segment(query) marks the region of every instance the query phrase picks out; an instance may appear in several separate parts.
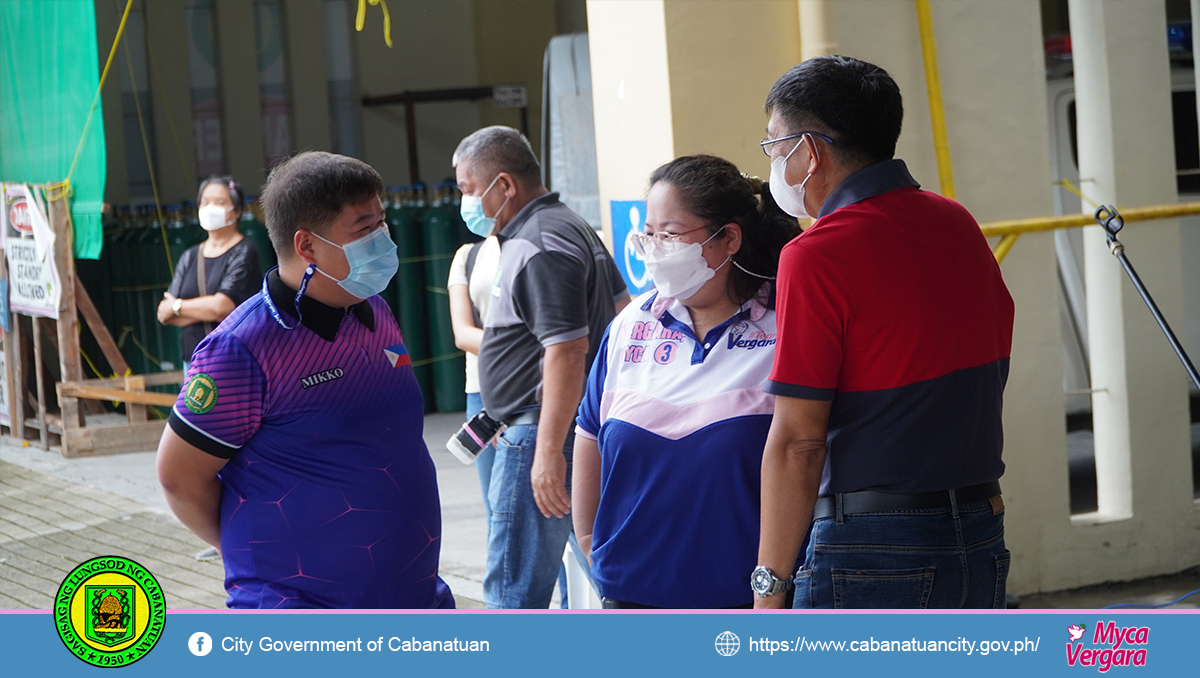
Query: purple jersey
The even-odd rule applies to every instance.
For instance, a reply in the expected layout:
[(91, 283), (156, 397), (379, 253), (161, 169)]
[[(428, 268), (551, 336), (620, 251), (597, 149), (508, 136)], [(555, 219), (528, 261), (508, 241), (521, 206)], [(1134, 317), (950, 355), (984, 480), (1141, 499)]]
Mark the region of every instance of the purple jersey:
[[(265, 297), (260, 293), (241, 305), (195, 350), (187, 384), (173, 408), (169, 424), (188, 443), (230, 461), (222, 470), (221, 545), (230, 608), (423, 608), (454, 607), (449, 589), (438, 576), (441, 524), (435, 468), (422, 438), (423, 400), (409, 363), (399, 330), (386, 304), (376, 296), (346, 311), (326, 307), (306, 297), (303, 302), (304, 323), (289, 331), (273, 318)], [(272, 271), (268, 279), (276, 308), (291, 313), (293, 293)]]

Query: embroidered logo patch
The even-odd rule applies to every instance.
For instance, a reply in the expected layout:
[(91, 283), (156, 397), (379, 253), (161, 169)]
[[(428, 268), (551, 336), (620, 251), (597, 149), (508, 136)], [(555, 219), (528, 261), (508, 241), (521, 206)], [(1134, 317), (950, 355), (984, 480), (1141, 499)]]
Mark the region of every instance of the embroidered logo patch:
[(344, 377), (344, 372), (342, 368), (338, 367), (322, 371), (300, 379), (303, 390), (314, 386)]
[(204, 414), (212, 410), (218, 402), (218, 389), (214, 381), (208, 374), (198, 373), (191, 378), (185, 391), (184, 402), (189, 411), (195, 414)]
[(386, 356), (393, 367), (401, 367), (411, 365), (411, 358), (404, 344), (398, 344), (385, 348), (384, 351)]

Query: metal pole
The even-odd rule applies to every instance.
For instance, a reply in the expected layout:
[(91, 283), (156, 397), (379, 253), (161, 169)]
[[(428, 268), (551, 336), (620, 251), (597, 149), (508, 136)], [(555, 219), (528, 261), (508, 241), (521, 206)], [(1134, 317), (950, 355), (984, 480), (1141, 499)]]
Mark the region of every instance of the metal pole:
[(1114, 206), (1100, 206), (1095, 213), (1095, 219), (1105, 231), (1110, 251), (1119, 261), (1156, 321), (1196, 387), (1200, 390), (1200, 376), (1183, 346), (1177, 338), (1138, 275), (1125, 253), (1125, 246), (1117, 239), (1117, 234), (1123, 226), (1123, 219)]

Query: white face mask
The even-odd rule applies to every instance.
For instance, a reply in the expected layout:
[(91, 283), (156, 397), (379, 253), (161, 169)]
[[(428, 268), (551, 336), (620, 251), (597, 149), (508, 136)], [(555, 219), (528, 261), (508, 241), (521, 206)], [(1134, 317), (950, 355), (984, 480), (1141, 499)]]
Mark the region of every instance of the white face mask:
[(768, 182), (771, 194), (777, 205), (786, 213), (797, 218), (810, 218), (804, 203), (805, 193), (805, 185), (813, 174), (809, 173), (799, 187), (787, 185), (785, 175), (787, 161), (803, 143), (805, 139), (808, 139), (816, 159), (820, 161), (815, 142), (806, 134), (787, 156), (782, 156), (773, 160), (771, 164), (771, 171)]
[(729, 258), (715, 269), (710, 268), (703, 256), (703, 245), (714, 238), (724, 227), (715, 233), (702, 243), (684, 243), (673, 240), (662, 240), (648, 247), (641, 248), (646, 265), (657, 289), (663, 296), (685, 301), (695, 295), (703, 285), (715, 276), (716, 271), (729, 261)]
[(199, 222), (203, 229), (207, 231), (213, 231), (218, 230), (228, 225), (228, 213), (233, 211), (232, 208), (227, 208), (214, 204), (210, 204), (199, 208), (198, 213)]

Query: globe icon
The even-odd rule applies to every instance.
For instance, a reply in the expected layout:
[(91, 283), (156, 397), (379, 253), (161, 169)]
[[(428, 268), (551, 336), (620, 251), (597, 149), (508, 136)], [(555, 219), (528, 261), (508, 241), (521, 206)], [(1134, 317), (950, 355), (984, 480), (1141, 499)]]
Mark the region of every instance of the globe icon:
[(740, 650), (740, 640), (737, 635), (729, 631), (725, 631), (716, 636), (715, 647), (716, 651), (721, 655), (727, 657), (735, 655)]

